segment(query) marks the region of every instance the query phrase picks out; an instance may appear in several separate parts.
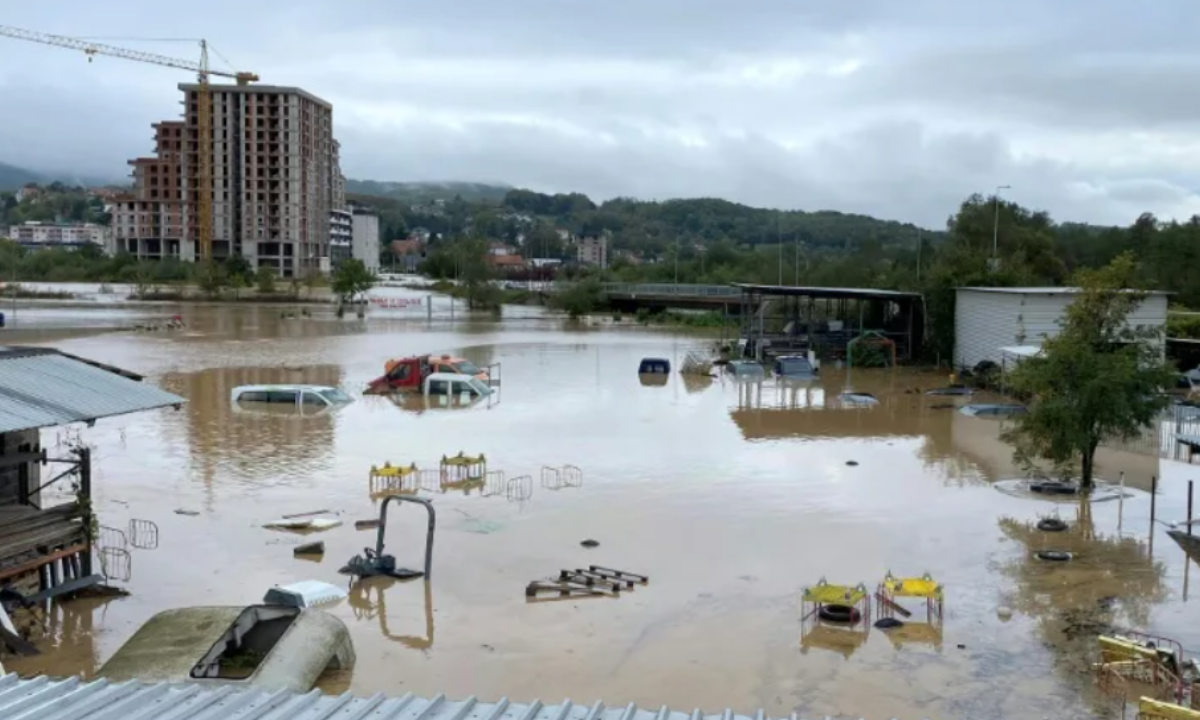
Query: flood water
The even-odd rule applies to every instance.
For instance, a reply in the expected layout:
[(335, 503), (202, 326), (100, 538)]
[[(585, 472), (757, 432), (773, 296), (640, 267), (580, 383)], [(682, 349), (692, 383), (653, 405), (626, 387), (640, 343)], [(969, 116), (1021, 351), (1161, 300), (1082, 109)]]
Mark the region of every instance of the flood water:
[[(377, 516), (367, 471), (386, 460), (435, 470), (442, 455), (484, 453), (490, 470), (531, 477), (532, 497), (524, 501), (459, 491), (432, 494), (438, 517), (432, 582), (369, 582), (329, 609), (350, 627), (359, 660), (354, 671), (324, 676), (323, 689), (498, 699), (622, 703), (876, 718), (1119, 718), (1119, 706), (1098, 694), (1087, 668), (1092, 638), (1079, 636), (1079, 625), (1111, 623), (1177, 638), (1185, 648), (1200, 648), (1197, 600), (1185, 601), (1191, 570), (1177, 546), (1160, 530), (1149, 548), (1149, 477), (1160, 474), (1159, 518), (1182, 520), (1189, 466), (1125, 452), (1104, 452), (1100, 472), (1109, 478), (1125, 471), (1132, 498), (1082, 507), (1000, 493), (990, 483), (1017, 474), (996, 422), (955, 413), (952, 399), (915, 394), (946, 379), (902, 371), (824, 371), (814, 388), (790, 389), (671, 377), (663, 386), (643, 385), (635, 371), (641, 357), (682, 358), (712, 340), (641, 328), (578, 329), (529, 307), (508, 311), (505, 320), (454, 318), (441, 303), (429, 317), (425, 308), (371, 312), (366, 320), (335, 320), (326, 308), (310, 319), (281, 319), (277, 306), (172, 307), (189, 325), (183, 333), (97, 333), (56, 342), (63, 350), (146, 374), (148, 380), (190, 399), (184, 408), (109, 419), (75, 432), (95, 447), (94, 501), (105, 527), (127, 528), (132, 518), (157, 523), (156, 549), (131, 548), (127, 599), (70, 602), (52, 612), (43, 656), (5, 662), (19, 673), (92, 674), (151, 614), (179, 606), (256, 603), (272, 585), (312, 579), (346, 585), (337, 569), (374, 540), (375, 531), (355, 531), (353, 521)], [(233, 412), (228, 394), (236, 385), (280, 381), (339, 385), (356, 395), (392, 356), (442, 351), (501, 366), (500, 398), (461, 410), (366, 396), (341, 410), (312, 417)], [(947, 587), (944, 626), (925, 626), (922, 606), (901, 631), (815, 631), (801, 623), (801, 591), (818, 580), (875, 587), (889, 569), (899, 577), (930, 573)], [(621, 597), (526, 602), (526, 583), (590, 563), (648, 575), (652, 582)], [(421, 509), (393, 504), (386, 546), (402, 565), (420, 567), (424, 529)], [(261, 527), (282, 515), (315, 510), (336, 512), (345, 525), (306, 538)], [(847, 384), (880, 397), (878, 408), (834, 409), (833, 397)], [(569, 465), (584, 472), (580, 487), (543, 487), (542, 468)], [(1051, 536), (1030, 526), (1050, 512), (1073, 524), (1069, 532)], [(291, 546), (319, 538), (327, 547), (320, 561), (293, 558)], [(1048, 547), (1076, 553), (1069, 563), (1039, 562), (1031, 553)], [(75, 310), (79, 324), (110, 322), (112, 310)], [(51, 450), (69, 434), (50, 429), (42, 440)]]

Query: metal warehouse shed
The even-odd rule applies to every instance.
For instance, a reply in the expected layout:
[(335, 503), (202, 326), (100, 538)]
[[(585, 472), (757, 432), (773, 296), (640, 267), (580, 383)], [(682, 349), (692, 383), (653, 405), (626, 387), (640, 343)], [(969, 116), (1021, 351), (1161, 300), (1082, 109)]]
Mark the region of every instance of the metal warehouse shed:
[[(1033, 287), (963, 287), (956, 290), (954, 366), (958, 368), (973, 368), (984, 359), (1000, 364), (1004, 360), (1002, 349), (1016, 346), (1038, 346), (1046, 337), (1054, 337), (1060, 330), (1059, 322), (1068, 306), (1079, 292), (1079, 288)], [(1129, 325), (1165, 329), (1168, 307), (1168, 293), (1155, 291), (1150, 293), (1129, 317)]]

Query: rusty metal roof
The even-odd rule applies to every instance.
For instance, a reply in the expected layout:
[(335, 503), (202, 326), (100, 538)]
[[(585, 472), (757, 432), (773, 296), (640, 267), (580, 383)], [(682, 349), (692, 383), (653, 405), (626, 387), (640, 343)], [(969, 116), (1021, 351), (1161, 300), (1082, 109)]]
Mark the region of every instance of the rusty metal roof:
[(0, 348), (0, 433), (56, 426), (181, 404), (186, 399), (118, 373), (117, 368), (107, 369), (80, 358), (65, 355), (48, 348)]
[[(555, 705), (513, 703), (504, 698), (494, 703), (481, 703), (474, 698), (451, 702), (442, 694), (429, 699), (407, 694), (393, 699), (381, 694), (365, 697), (350, 695), (326, 695), (315, 690), (305, 694), (244, 689), (231, 685), (113, 683), (103, 680), (86, 682), (76, 678), (55, 681), (43, 676), (22, 681), (14, 674), (0, 676), (0, 718), (7, 720), (230, 720), (363, 720), (586, 720), (768, 720), (762, 711), (749, 715), (739, 715), (730, 710), (714, 714), (672, 710), (668, 708), (644, 709), (632, 704), (610, 708), (601, 703), (579, 705), (567, 700)], [(789, 720), (800, 720), (793, 713)]]

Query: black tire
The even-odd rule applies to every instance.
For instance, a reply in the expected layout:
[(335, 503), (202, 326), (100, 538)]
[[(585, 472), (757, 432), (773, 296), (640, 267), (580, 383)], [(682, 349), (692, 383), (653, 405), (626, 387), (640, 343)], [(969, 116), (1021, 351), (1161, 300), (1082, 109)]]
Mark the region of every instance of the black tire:
[(881, 618), (874, 623), (874, 627), (881, 629), (890, 629), (902, 627), (904, 626), (904, 622), (895, 618)]
[(1039, 520), (1036, 526), (1038, 530), (1045, 532), (1062, 532), (1068, 529), (1068, 524), (1060, 519), (1049, 517)]
[(1066, 552), (1053, 550), (1037, 551), (1034, 556), (1039, 560), (1051, 562), (1065, 562), (1071, 560), (1072, 558), (1071, 554)]
[(1029, 485), (1031, 492), (1047, 495), (1079, 495), (1079, 490), (1077, 486), (1070, 484), (1058, 482), (1034, 482)]
[(855, 623), (861, 620), (862, 616), (861, 611), (851, 606), (836, 604), (831, 604), (827, 605), (822, 605), (818, 614), (820, 619), (828, 622), (845, 623)]

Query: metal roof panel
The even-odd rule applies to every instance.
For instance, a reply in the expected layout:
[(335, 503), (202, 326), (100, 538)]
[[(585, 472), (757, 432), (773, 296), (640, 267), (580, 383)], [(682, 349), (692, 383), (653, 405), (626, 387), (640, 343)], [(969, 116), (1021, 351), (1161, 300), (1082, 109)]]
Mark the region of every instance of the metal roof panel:
[(88, 363), (51, 351), (42, 353), (12, 352), (0, 353), (0, 433), (62, 425), (164, 407), (183, 404), (185, 399), (149, 384), (138, 382)]
[[(597, 702), (589, 706), (565, 700), (561, 704), (511, 703), (505, 697), (494, 703), (483, 703), (472, 697), (453, 702), (441, 694), (429, 699), (409, 694), (394, 698), (381, 694), (364, 697), (349, 694), (327, 695), (315, 690), (302, 694), (285, 691), (271, 692), (232, 685), (204, 685), (187, 683), (155, 684), (136, 682), (113, 683), (105, 680), (83, 681), (78, 678), (51, 680), (43, 676), (24, 680), (12, 674), (0, 676), (0, 718), (7, 720), (768, 720), (763, 710), (746, 716), (728, 710), (714, 714), (658, 708), (640, 708), (634, 704), (612, 707)], [(787, 720), (800, 720), (794, 713)]]

